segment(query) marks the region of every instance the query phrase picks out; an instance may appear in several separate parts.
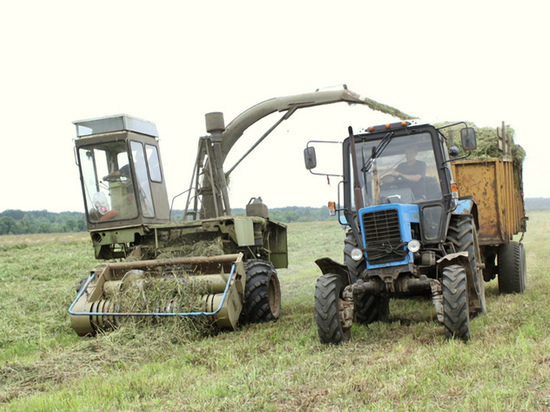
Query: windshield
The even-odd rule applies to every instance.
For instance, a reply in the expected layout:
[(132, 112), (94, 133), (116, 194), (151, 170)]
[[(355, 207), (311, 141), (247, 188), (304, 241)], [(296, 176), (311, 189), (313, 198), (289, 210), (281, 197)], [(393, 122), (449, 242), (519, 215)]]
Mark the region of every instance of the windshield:
[(137, 218), (138, 212), (134, 190), (134, 185), (132, 181), (126, 143), (122, 141), (92, 145), (84, 146), (79, 149), (79, 155), (83, 181), (86, 207), (90, 221), (95, 222), (117, 219)]
[[(442, 195), (430, 133), (420, 133), (418, 134), (394, 137), (388, 134), (377, 140), (356, 143), (356, 157), (359, 179), (365, 206), (389, 203), (416, 203), (424, 201), (440, 199)], [(353, 188), (353, 173), (349, 173), (352, 179), (351, 186)], [(350, 165), (353, 158), (350, 154)]]

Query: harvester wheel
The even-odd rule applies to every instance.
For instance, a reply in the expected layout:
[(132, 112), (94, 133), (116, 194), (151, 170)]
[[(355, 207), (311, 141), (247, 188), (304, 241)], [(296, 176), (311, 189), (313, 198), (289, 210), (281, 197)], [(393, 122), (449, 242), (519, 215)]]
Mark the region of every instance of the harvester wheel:
[(474, 293), (480, 303), (477, 308), (471, 308), (476, 311), (471, 314), (486, 314), (486, 305), (485, 288), (482, 270), (477, 267), (479, 261), (481, 261), (481, 255), (475, 226), (473, 219), (470, 215), (454, 215), (451, 219), (447, 236), (447, 241), (453, 243), (458, 252), (468, 252), (468, 257), (473, 275), (473, 281), (471, 285), (470, 293)]
[(499, 293), (503, 294), (520, 293), (524, 293), (526, 286), (526, 268), (525, 249), (523, 244), (513, 241), (507, 244), (503, 244), (498, 247), (498, 279)]
[(277, 320), (280, 316), (281, 302), (281, 298), (280, 285), (277, 273), (273, 266), (269, 262), (262, 260), (250, 260), (245, 263), (246, 275), (245, 300), (242, 314), (241, 315), (241, 322), (246, 323), (253, 323), (271, 321)]
[(340, 317), (340, 302), (342, 299), (342, 293), (346, 285), (341, 277), (335, 274), (328, 273), (323, 275), (317, 280), (315, 292), (315, 316), (319, 337), (322, 343), (333, 344), (340, 344), (349, 340), (350, 336), (350, 332), (349, 328), (343, 329)]
[(468, 303), (467, 274), (465, 268), (460, 265), (449, 265), (443, 269), (441, 277), (442, 283), (443, 305), (445, 334), (449, 338), (454, 338), (466, 341), (470, 339), (469, 305)]

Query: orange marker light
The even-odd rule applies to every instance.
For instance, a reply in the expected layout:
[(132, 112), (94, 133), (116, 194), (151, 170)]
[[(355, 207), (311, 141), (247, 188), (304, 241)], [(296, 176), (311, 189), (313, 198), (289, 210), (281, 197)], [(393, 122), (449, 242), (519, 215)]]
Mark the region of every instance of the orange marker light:
[(459, 197), (458, 192), (458, 185), (456, 183), (452, 183), (450, 189), (451, 187), (451, 194), (453, 199), (457, 199)]
[(329, 215), (331, 216), (335, 216), (336, 214), (336, 205), (334, 201), (329, 201), (331, 202), (328, 202)]

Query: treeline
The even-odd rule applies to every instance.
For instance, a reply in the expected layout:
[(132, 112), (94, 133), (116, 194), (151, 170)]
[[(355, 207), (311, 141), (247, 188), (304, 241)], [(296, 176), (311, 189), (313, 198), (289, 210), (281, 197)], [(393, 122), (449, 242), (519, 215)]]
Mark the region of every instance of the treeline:
[[(54, 213), (43, 210), (39, 211), (6, 210), (0, 213), (0, 235), (19, 234), (49, 233), (82, 232), (87, 230), (85, 214), (81, 212), (68, 212)], [(334, 219), (336, 218), (329, 216), (328, 207), (325, 206), (320, 208), (308, 207), (294, 207), (274, 208), (269, 210), (269, 215), (272, 219), (286, 223), (297, 222), (320, 221)], [(171, 213), (173, 221), (180, 221), (183, 214), (183, 210), (176, 210)], [(245, 216), (245, 209), (234, 209), (233, 214), (237, 216)]]
[(526, 198), (525, 201), (525, 208), (528, 210), (549, 210), (550, 208), (550, 198)]
[[(0, 213), (0, 235), (17, 234), (49, 233), (80, 232), (86, 231), (87, 227), (84, 213), (78, 212), (68, 212), (54, 213), (43, 210), (38, 211), (7, 210)], [(324, 206), (319, 208), (290, 206), (281, 208), (269, 208), (269, 218), (285, 223), (336, 220), (335, 216), (330, 216), (328, 207)], [(527, 210), (550, 210), (550, 198), (525, 198), (525, 206)], [(183, 210), (174, 210), (171, 218), (176, 222), (182, 220)], [(233, 214), (237, 216), (245, 216), (245, 209), (233, 209)]]
[(49, 212), (44, 210), (38, 211), (7, 210), (0, 213), (0, 235), (19, 234), (50, 233), (81, 232), (87, 230), (86, 222), (84, 213), (78, 212), (65, 212), (57, 213)]

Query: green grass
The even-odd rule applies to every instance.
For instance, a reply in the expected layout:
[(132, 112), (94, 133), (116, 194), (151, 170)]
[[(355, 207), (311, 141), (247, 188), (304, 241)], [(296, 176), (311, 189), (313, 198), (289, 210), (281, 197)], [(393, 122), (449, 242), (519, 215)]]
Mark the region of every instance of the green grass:
[(499, 296), (496, 280), (486, 284), (488, 314), (471, 321), (472, 340), (467, 343), (446, 340), (431, 303), (423, 299), (392, 300), (390, 322), (366, 326), (353, 325), (351, 342), (337, 347), (319, 344), (313, 317), (313, 293), (316, 279), (320, 273), (313, 260), (327, 256), (341, 262), (344, 232), (337, 224), (329, 222), (289, 224), (290, 268), (280, 271), (283, 302), (281, 319), (275, 323), (248, 325), (235, 332), (207, 334), (175, 319), (147, 327), (134, 323), (127, 323), (117, 331), (92, 338), (78, 338), (71, 329), (67, 309), (74, 297), (76, 284), (96, 264), (87, 237), (82, 235), (0, 237), (0, 409), (19, 411), (167, 410), (174, 411), (238, 410), (243, 411), (418, 410), (468, 410), (481, 411), (544, 410), (550, 408), (550, 281), (546, 262), (550, 252), (550, 213), (532, 212), (525, 240), (528, 265), (528, 289), (524, 295)]

